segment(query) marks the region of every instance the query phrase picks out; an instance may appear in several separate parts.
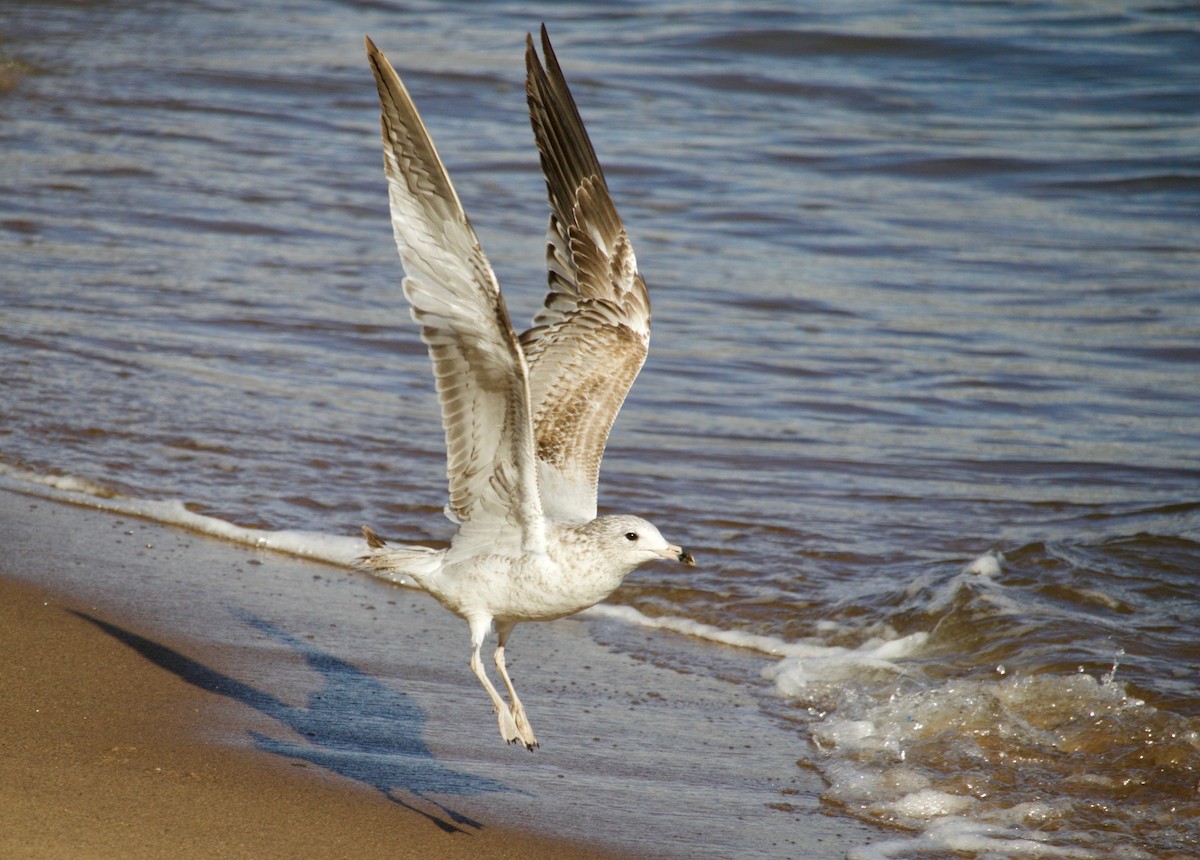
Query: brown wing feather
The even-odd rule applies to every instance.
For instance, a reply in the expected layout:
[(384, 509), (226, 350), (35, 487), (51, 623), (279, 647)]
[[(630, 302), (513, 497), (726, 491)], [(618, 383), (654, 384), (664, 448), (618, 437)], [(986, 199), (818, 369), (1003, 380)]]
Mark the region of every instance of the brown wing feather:
[(507, 521), (525, 526), (524, 542), (537, 545), (541, 519), (525, 360), (491, 268), (412, 100), (386, 57), (367, 38), (366, 47), (380, 96), (384, 159), (395, 240), (406, 274), (404, 289), (432, 360), (446, 436), (450, 510), (460, 521), (480, 524)]
[(527, 96), (551, 210), (546, 251), (549, 293), (530, 330), (520, 337), (528, 363), (536, 445), (546, 514), (560, 518), (587, 519), (595, 515), (599, 468), (610, 428), (647, 354), (651, 310), (645, 284), (638, 272), (632, 246), (613, 203), (595, 153), (543, 25), (541, 36), (545, 67), (539, 59), (531, 36), (527, 41)]

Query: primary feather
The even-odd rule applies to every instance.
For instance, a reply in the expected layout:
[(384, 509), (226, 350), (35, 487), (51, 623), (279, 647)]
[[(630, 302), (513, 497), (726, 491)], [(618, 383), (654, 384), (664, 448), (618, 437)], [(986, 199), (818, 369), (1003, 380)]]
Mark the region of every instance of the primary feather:
[(648, 353), (651, 305), (629, 238), (616, 210), (590, 140), (543, 25), (541, 35), (545, 66), (541, 64), (531, 36), (526, 44), (527, 100), (551, 209), (546, 255), (549, 289), (544, 305), (520, 340), (529, 364), (529, 383), (540, 477), (543, 484), (546, 513), (558, 519), (585, 521), (595, 518), (600, 464), (613, 422)]

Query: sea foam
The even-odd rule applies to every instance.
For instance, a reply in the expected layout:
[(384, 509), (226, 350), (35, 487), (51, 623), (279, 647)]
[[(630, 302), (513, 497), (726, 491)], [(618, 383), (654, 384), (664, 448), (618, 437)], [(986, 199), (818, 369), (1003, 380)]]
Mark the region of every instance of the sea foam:
[(83, 478), (72, 476), (44, 475), (0, 464), (0, 486), (19, 492), (32, 493), (57, 500), (173, 525), (233, 542), (339, 565), (347, 565), (367, 552), (367, 544), (362, 538), (296, 530), (271, 530), (242, 527), (221, 519), (192, 511), (182, 501), (136, 498), (127, 496)]

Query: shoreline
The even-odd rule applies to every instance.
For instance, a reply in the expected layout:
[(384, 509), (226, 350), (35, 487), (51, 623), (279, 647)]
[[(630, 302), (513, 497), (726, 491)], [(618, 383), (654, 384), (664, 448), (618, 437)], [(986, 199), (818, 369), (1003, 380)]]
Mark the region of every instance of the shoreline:
[(401, 857), (611, 857), (615, 854), (466, 818), (458, 822), (312, 772), (305, 764), (274, 761), (266, 754), (227, 748), (203, 740), (215, 696), (147, 659), (143, 653), (157, 646), (162, 657), (180, 653), (161, 640), (141, 636), (128, 626), (107, 621), (75, 599), (0, 575), (0, 620), (9, 654), (0, 688), (4, 766), (0, 771), (0, 855), (15, 858), (158, 858), (181, 855), (260, 858)]
[[(19, 530), (17, 511), (23, 508), (36, 518), (50, 509), (82, 524), (88, 509), (0, 489), (0, 544), (7, 548), (0, 566), (0, 622), (7, 653), (0, 675), (0, 747), (6, 766), (0, 769), (0, 856), (49, 860), (194, 856), (263, 858), (398, 857), (530, 857), (613, 858), (615, 853), (462, 816), (368, 791), (301, 761), (283, 761), (267, 752), (228, 746), (212, 739), (214, 720), (233, 708), (249, 709), (220, 685), (237, 683), (216, 668), (221, 648), (167, 636), (137, 608), (119, 607), (119, 596), (71, 595), (49, 568), (86, 567), (109, 555), (101, 550), (92, 559), (55, 555), (52, 562), (38, 557), (37, 546), (51, 548), (56, 535)], [(91, 515), (121, 523), (125, 518), (102, 511)]]
[(49, 860), (179, 856), (279, 858), (380, 857), (796, 857), (833, 860), (878, 836), (878, 830), (822, 808), (820, 778), (794, 764), (804, 741), (763, 713), (753, 691), (729, 680), (760, 671), (763, 656), (602, 619), (521, 626), (509, 661), (544, 746), (534, 754), (500, 743), (490, 706), (466, 664), (466, 630), (426, 596), (329, 565), (225, 541), (147, 520), (0, 487), (0, 622), (9, 646), (0, 684), (0, 856)]

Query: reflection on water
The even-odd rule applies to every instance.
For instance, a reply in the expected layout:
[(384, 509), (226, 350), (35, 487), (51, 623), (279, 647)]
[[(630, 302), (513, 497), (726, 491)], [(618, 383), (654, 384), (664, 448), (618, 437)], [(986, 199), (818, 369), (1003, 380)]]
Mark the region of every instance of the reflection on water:
[[(831, 690), (782, 680), (818, 666), (789, 656), (767, 689), (815, 747), (836, 808), (925, 833), (929, 844), (904, 851), (1090, 856), (1097, 831), (1151, 857), (1195, 850), (1198, 696), (1194, 639), (1200, 510), (1196, 391), (1200, 315), (1195, 87), (1200, 21), (1190, 4), (927, 4), (917, 16), (904, 4), (823, 4), (580, 6), (543, 9), (654, 296), (652, 354), (616, 426), (602, 484), (601, 506), (649, 514), (705, 560), (699, 569), (641, 572), (614, 598), (644, 613), (853, 654), (921, 634), (923, 647), (873, 672), (859, 664)], [(101, 7), (52, 3), (13, 10), (0, 31), (0, 272), (0, 466), (86, 480), (110, 493), (185, 501), (191, 513), (258, 529), (349, 535), (368, 520), (403, 538), (442, 536), (443, 446), (427, 359), (400, 297), (378, 152), (375, 98), (360, 46), (366, 31), (391, 55), (420, 105), (521, 324), (540, 303), (544, 192), (524, 114), (522, 39), (542, 18), (503, 3), (398, 10), (365, 5)], [(1007, 558), (995, 576), (962, 573), (964, 564), (992, 548)], [(953, 829), (963, 817), (1001, 834), (986, 844)], [(1051, 794), (1033, 799), (1039, 773)]]

